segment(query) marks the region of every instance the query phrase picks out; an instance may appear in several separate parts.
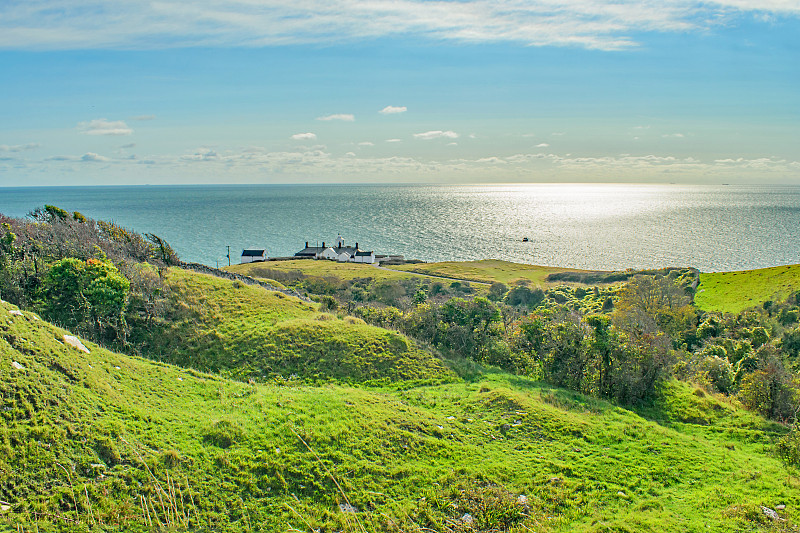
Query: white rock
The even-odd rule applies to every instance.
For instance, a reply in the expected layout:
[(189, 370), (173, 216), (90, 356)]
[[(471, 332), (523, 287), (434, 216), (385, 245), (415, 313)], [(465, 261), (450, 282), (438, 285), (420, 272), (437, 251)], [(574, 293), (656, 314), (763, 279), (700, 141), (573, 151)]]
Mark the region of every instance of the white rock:
[(19, 370), (24, 370), (25, 368), (25, 367), (16, 361), (13, 361), (12, 364), (13, 367)]
[(780, 518), (778, 514), (775, 510), (763, 506), (761, 507), (763, 514), (771, 519), (776, 520), (780, 519)]
[(19, 310), (9, 310), (9, 314), (17, 316), (24, 316), (22, 312)]
[(12, 506), (8, 505), (2, 504), (0, 506), (0, 512), (6, 512), (10, 510)]
[(122, 367), (118, 366), (113, 367), (118, 370), (121, 370), (121, 368)]
[(528, 501), (528, 500), (527, 496), (523, 494), (524, 495), (519, 495), (517, 499), (517, 503), (522, 506), (527, 505)]
[(64, 342), (88, 354), (90, 351), (81, 341), (80, 339), (74, 336), (65, 334), (63, 338), (64, 338)]
[(786, 506), (783, 504), (781, 504), (776, 506), (776, 510), (785, 510)]
[(354, 514), (359, 512), (357, 508), (354, 506), (347, 503), (343, 503), (339, 504), (340, 511), (344, 513), (350, 513)]
[(465, 524), (472, 524), (474, 523), (474, 519), (472, 515), (468, 513), (465, 513), (460, 519), (461, 522)]

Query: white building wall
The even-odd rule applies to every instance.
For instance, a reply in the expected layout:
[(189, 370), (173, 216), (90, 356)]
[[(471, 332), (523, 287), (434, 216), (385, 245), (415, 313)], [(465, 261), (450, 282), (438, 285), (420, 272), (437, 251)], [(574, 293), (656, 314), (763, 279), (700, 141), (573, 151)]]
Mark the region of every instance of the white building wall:
[(327, 247), (319, 254), (318, 258), (334, 260), (337, 259), (337, 254), (333, 248), (329, 247)]

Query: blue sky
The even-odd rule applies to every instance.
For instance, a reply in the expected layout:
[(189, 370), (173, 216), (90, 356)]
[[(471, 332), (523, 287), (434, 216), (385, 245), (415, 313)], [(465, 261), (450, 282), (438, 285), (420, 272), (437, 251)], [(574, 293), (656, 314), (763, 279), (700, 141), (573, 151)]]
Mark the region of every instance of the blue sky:
[(301, 0), (290, 6), (263, 0), (127, 1), (6, 0), (0, 7), (0, 186), (202, 183), (415, 182), (553, 182), (800, 183), (800, 3), (796, 0), (658, 0), (335, 1)]

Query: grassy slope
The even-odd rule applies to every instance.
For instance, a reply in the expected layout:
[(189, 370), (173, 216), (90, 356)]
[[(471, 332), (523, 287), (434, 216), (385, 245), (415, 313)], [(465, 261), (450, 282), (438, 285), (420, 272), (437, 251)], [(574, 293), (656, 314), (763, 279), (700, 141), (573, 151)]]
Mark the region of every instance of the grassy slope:
[[(344, 497), (330, 477), (339, 482), (368, 530), (410, 531), (421, 525), (437, 531), (455, 531), (454, 520), (469, 512), (486, 531), (502, 516), (518, 519), (535, 531), (723, 531), (790, 530), (787, 522), (769, 522), (757, 506), (787, 505), (783, 515), (793, 521), (800, 517), (800, 480), (769, 453), (771, 438), (780, 428), (679, 383), (671, 384), (662, 403), (639, 414), (505, 374), (486, 374), (475, 383), (455, 383), (397, 391), (334, 386), (312, 387), (249, 385), (108, 352), (89, 343), (90, 355), (60, 343), (64, 332), (27, 314), (23, 317), (8, 314), (13, 306), (0, 304), (0, 498), (13, 506), (0, 519), (10, 527), (37, 513), (74, 531), (93, 521), (135, 530), (145, 528), (144, 500), (153, 521), (183, 521), (167, 511), (171, 501), (190, 526), (206, 526), (218, 531), (285, 531), (290, 528), (356, 531), (354, 516), (337, 511)], [(519, 493), (527, 496), (526, 508), (516, 503)], [(309, 451), (296, 435), (302, 437), (315, 452)], [(52, 530), (42, 521), (39, 531)]]
[(529, 265), (491, 259), (477, 261), (457, 262), (447, 262), (393, 266), (388, 268), (400, 270), (468, 280), (489, 283), (497, 281), (508, 285), (520, 280), (526, 280), (540, 286), (549, 286), (545, 279), (550, 273), (572, 271), (579, 272), (579, 270), (565, 268)]
[(700, 273), (700, 283), (695, 299), (696, 306), (704, 310), (737, 313), (749, 307), (760, 305), (769, 300), (783, 300), (795, 291), (800, 290), (800, 265), (789, 265), (762, 269), (734, 272)]
[(226, 266), (226, 270), (240, 274), (258, 278), (265, 277), (259, 274), (259, 270), (275, 270), (287, 272), (297, 270), (308, 276), (327, 277), (332, 276), (344, 280), (348, 280), (356, 278), (371, 278), (377, 281), (404, 279), (411, 277), (407, 274), (380, 269), (368, 264), (345, 263), (323, 260), (291, 260), (287, 261), (273, 261)]
[(318, 312), (317, 306), (283, 294), (210, 276), (172, 269), (169, 275), (169, 283), (172, 288), (169, 320), (145, 336), (131, 341), (142, 346), (142, 352), (171, 363), (206, 371), (225, 371), (236, 377), (264, 379), (277, 376), (288, 377), (294, 374), (307, 379), (332, 379), (351, 382), (387, 383), (404, 380), (437, 381), (452, 379), (452, 374), (437, 357), (419, 347), (399, 333), (368, 325), (358, 320), (342, 320), (328, 314)]

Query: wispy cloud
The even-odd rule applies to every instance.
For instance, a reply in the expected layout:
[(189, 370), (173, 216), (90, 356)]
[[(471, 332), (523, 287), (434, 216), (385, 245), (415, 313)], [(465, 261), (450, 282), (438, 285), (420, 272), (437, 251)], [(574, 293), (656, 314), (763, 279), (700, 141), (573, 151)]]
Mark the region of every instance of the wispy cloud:
[(684, 134), (678, 133), (674, 133), (672, 134), (665, 134), (661, 136), (664, 138), (671, 138), (680, 139), (685, 137)]
[(408, 110), (406, 106), (392, 106), (390, 105), (385, 107), (378, 112), (381, 114), (395, 114), (404, 113)]
[(322, 116), (317, 118), (317, 120), (322, 121), (343, 121), (352, 122), (356, 119), (353, 114), (330, 114), (332, 115)]
[(413, 134), (414, 138), (422, 140), (430, 140), (440, 138), (448, 138), (452, 139), (460, 137), (456, 132), (448, 131), (435, 130), (422, 133)]
[(131, 117), (130, 120), (139, 121), (149, 121), (154, 120), (156, 119), (156, 115), (142, 115)]
[(373, 143), (369, 141), (365, 141), (363, 142), (359, 142), (358, 145), (361, 146), (369, 147), (374, 146), (374, 143)]
[(393, 139), (388, 139), (384, 142), (391, 143), (397, 143), (402, 142), (402, 140), (397, 138), (391, 138)]
[(536, 145), (536, 148), (545, 148), (551, 146), (547, 143), (541, 143)]
[(0, 152), (10, 152), (15, 153), (24, 151), (33, 150), (41, 147), (40, 143), (26, 143), (28, 144), (12, 145), (0, 145)]
[(301, 133), (295, 134), (291, 136), (291, 139), (296, 140), (316, 140), (317, 138), (316, 134), (309, 132), (307, 133)]
[(411, 35), (429, 39), (468, 42), (516, 42), (527, 45), (576, 46), (593, 49), (616, 50), (636, 46), (634, 35), (644, 31), (673, 32), (700, 30), (738, 16), (800, 16), (800, 4), (793, 0), (470, 0), (457, 1), (400, 0), (372, 2), (354, 0), (307, 0), (289, 3), (276, 0), (198, 0), (188, 3), (183, 0), (130, 0), (123, 2), (108, 0), (68, 3), (61, 0), (38, 0), (34, 2), (3, 2), (0, 6), (0, 47), (18, 49), (87, 49), (92, 48), (147, 49), (196, 46), (256, 46), (347, 41)]
[(123, 121), (110, 121), (104, 118), (83, 122), (78, 123), (78, 129), (83, 133), (89, 135), (110, 135), (115, 136), (132, 134), (133, 130)]
[[(489, 153), (461, 159), (442, 155), (432, 159), (421, 157), (358, 157), (354, 151), (337, 156), (320, 147), (276, 152), (262, 146), (231, 149), (204, 146), (183, 154), (149, 157), (145, 159), (109, 158), (90, 152), (80, 156), (54, 156), (28, 165), (42, 165), (42, 169), (55, 168), (67, 172), (85, 171), (111, 174), (114, 168), (126, 167), (135, 168), (168, 169), (171, 175), (195, 178), (199, 176), (218, 177), (221, 172), (244, 179), (268, 175), (296, 179), (313, 177), (337, 180), (344, 176), (367, 180), (378, 178), (390, 181), (427, 180), (486, 180), (487, 176), (509, 181), (533, 181), (557, 178), (578, 181), (618, 180), (631, 181), (720, 180), (724, 181), (800, 179), (800, 161), (766, 157), (705, 160), (666, 154), (586, 156), (534, 152), (503, 155)], [(109, 163), (93, 165), (87, 163)]]

